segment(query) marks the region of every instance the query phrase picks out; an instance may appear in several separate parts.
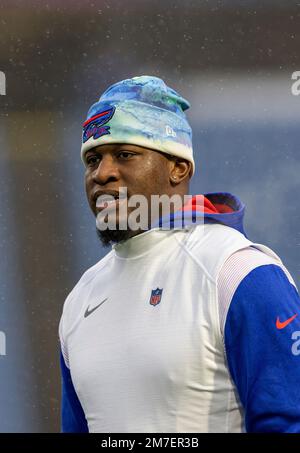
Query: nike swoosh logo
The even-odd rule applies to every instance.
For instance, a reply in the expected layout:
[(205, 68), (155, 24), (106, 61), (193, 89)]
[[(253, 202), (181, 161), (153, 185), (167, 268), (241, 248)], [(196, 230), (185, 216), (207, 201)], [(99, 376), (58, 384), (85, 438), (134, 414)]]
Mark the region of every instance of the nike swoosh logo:
[(87, 308), (84, 314), (85, 319), (86, 318), (102, 305), (108, 298), (105, 299), (96, 306), (94, 307), (90, 310), (89, 309), (89, 305)]
[(279, 317), (277, 317), (276, 324), (277, 329), (282, 329), (284, 328), (292, 322), (297, 316), (297, 314), (295, 314), (295, 315), (291, 317), (285, 321), (284, 322), (280, 322)]

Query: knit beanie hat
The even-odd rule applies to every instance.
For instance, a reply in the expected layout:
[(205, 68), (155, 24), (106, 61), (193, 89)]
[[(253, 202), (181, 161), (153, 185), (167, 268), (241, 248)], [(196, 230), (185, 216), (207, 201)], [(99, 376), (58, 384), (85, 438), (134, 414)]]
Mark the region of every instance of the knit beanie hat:
[(175, 90), (167, 86), (162, 79), (152, 76), (141, 76), (123, 80), (110, 86), (101, 96), (98, 102), (92, 105), (88, 111), (87, 118), (83, 125), (83, 131), (81, 153), (82, 160), (85, 161), (85, 154), (89, 149), (103, 144), (126, 143), (141, 146), (186, 159), (192, 163), (192, 173), (194, 173), (194, 164), (192, 144), (192, 131), (184, 112), (190, 107), (189, 102), (178, 94)]

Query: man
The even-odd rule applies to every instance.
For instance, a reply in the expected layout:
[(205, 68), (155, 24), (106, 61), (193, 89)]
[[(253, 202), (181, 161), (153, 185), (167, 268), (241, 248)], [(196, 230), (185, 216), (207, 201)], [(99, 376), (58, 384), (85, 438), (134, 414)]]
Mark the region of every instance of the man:
[[(184, 113), (189, 103), (157, 77), (141, 76), (119, 82), (108, 88), (97, 103), (92, 106), (83, 127), (82, 158), (86, 167), (85, 179), (88, 202), (97, 219), (98, 235), (103, 244), (112, 246), (111, 251), (84, 274), (66, 300), (60, 324), (61, 360), (63, 385), (62, 398), (62, 431), (70, 432), (300, 432), (300, 300), (295, 283), (280, 259), (269, 247), (249, 241), (244, 231), (243, 220), (245, 206), (233, 195), (226, 193), (199, 195), (186, 201), (194, 165), (190, 127)], [(180, 209), (160, 210), (157, 216), (150, 207), (153, 195), (178, 196), (183, 202)], [(127, 202), (135, 196), (143, 196), (147, 202), (141, 215), (150, 214), (144, 226), (130, 227), (130, 215), (134, 215), (134, 207)], [(102, 228), (113, 212), (116, 222), (114, 227)], [(168, 219), (171, 228), (165, 228)]]

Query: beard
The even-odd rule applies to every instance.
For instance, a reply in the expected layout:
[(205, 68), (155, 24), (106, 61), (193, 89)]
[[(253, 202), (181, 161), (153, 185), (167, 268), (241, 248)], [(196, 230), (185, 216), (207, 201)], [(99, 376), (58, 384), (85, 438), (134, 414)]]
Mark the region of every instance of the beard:
[[(112, 228), (106, 227), (105, 229), (97, 228), (97, 221), (96, 223), (96, 231), (98, 238), (103, 246), (106, 247), (113, 245), (115, 243), (119, 243), (127, 240), (132, 237), (144, 232), (151, 228), (151, 222), (145, 227), (142, 228), (137, 225), (137, 229), (132, 230), (127, 222), (126, 229), (119, 227), (119, 223)], [(102, 225), (101, 220), (99, 225)], [(107, 217), (106, 220), (107, 222)]]
[(143, 232), (143, 230), (134, 231), (128, 230), (130, 229), (124, 230), (111, 230), (107, 229), (102, 231), (97, 228), (96, 227), (96, 232), (99, 239), (104, 247), (107, 247), (112, 245), (112, 243), (118, 243), (126, 240), (138, 234)]

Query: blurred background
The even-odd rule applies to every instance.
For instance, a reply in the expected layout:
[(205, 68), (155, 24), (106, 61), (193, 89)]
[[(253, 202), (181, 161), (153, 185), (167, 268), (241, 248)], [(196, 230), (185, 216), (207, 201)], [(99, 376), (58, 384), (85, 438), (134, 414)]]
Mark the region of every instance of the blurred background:
[(280, 256), (300, 287), (300, 237), (299, 190), (300, 96), (293, 96), (291, 74), (300, 69), (300, 1), (252, 0), (236, 1), (144, 0), (70, 1), (30, 1), (2, 0), (0, 7), (0, 70), (6, 74), (6, 95), (0, 96), (0, 254), (0, 330), (6, 335), (6, 355), (0, 356), (0, 432), (59, 432), (60, 392), (58, 326), (64, 300), (84, 271), (109, 251), (101, 247), (95, 232), (95, 221), (87, 206), (83, 183), (84, 170), (80, 158), (81, 125), (89, 107), (108, 86), (122, 79), (140, 75), (156, 75), (192, 102), (187, 115), (192, 126), (196, 169), (190, 193), (225, 191), (234, 193), (244, 201), (247, 207), (245, 222), (248, 239), (266, 244)]

